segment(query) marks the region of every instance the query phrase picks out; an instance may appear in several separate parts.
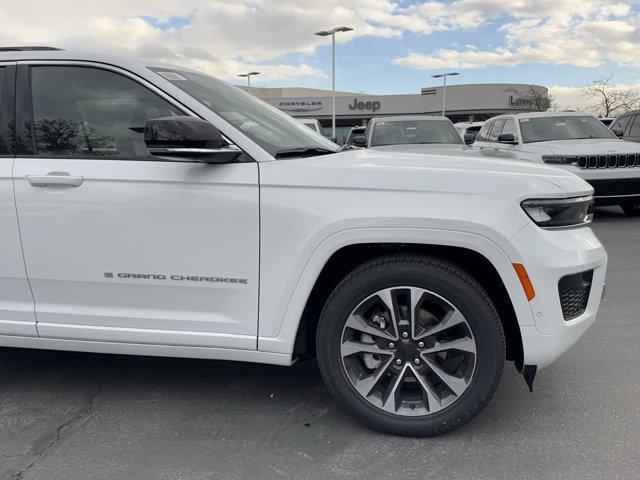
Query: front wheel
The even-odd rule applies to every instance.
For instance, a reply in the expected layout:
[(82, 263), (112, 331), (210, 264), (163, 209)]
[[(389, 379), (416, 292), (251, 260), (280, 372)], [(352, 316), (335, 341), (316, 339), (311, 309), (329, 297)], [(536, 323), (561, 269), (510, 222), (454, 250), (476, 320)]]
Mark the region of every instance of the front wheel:
[(420, 255), (399, 255), (378, 258), (361, 265), (338, 285), (327, 302), (320, 318), (316, 340), (319, 367), (329, 390), (360, 420), (375, 429), (397, 435), (430, 436), (446, 432), (458, 427), (475, 417), (491, 398), (501, 377), (505, 359), (505, 340), (498, 315), (486, 292), (470, 275), (451, 263)]

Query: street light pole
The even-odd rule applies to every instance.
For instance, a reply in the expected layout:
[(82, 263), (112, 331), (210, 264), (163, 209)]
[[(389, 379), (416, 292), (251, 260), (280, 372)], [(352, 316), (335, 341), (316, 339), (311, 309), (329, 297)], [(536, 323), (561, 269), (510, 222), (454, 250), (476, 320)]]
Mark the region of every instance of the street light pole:
[(335, 94), (336, 59), (335, 58), (335, 34), (338, 32), (346, 32), (354, 30), (352, 27), (337, 27), (330, 30), (316, 32), (315, 35), (322, 36), (327, 36), (331, 35), (332, 39), (332, 138), (335, 139), (336, 137), (336, 117)]
[(446, 84), (447, 76), (455, 76), (460, 74), (457, 72), (450, 72), (448, 73), (437, 74), (430, 76), (433, 78), (443, 78), (443, 95), (442, 110), (442, 114), (443, 118), (445, 116), (446, 106)]
[(247, 79), (247, 85), (249, 89), (251, 86), (251, 76), (256, 75), (258, 75), (262, 72), (257, 72), (253, 71), (254, 72), (250, 72), (237, 75), (240, 77), (246, 77)]

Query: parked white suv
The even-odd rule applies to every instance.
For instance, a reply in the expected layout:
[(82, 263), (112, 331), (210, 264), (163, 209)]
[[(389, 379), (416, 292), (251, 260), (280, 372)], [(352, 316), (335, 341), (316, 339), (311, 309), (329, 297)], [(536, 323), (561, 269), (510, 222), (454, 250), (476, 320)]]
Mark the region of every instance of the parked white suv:
[(465, 145), (464, 140), (472, 140), (470, 135), (463, 139), (448, 118), (440, 116), (416, 115), (402, 115), (398, 116), (377, 117), (370, 120), (363, 137), (354, 137), (354, 145), (382, 150), (424, 153), (438, 153), (446, 155), (467, 155), (478, 156), (477, 150)]
[(595, 320), (605, 277), (606, 253), (589, 226), (592, 188), (567, 171), (527, 163), (367, 150), (343, 150), (285, 114), (237, 88), (203, 74), (177, 67), (153, 66), (101, 55), (16, 49), (0, 54), (0, 346), (233, 360), (287, 365), (315, 355), (328, 388), (355, 416), (376, 429), (403, 435), (433, 435), (451, 430), (473, 418), (490, 399), (500, 379), (505, 359), (512, 360), (531, 386), (536, 370), (550, 364), (572, 345)]
[(491, 119), (482, 128), (473, 146), (481, 147), (483, 155), (512, 159), (525, 160), (553, 165), (574, 173), (589, 182), (594, 187), (596, 203), (600, 205), (620, 205), (627, 215), (640, 215), (640, 145), (618, 139), (596, 116), (575, 112), (539, 112), (497, 116)]

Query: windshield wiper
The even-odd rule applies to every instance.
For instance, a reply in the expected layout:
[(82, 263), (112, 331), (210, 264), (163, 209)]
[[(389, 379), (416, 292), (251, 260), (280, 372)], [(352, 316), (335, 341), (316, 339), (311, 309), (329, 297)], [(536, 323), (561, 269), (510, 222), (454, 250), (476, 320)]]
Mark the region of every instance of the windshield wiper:
[(298, 157), (315, 156), (337, 153), (333, 150), (322, 148), (315, 147), (309, 148), (304, 147), (298, 148), (277, 151), (274, 156), (276, 158)]

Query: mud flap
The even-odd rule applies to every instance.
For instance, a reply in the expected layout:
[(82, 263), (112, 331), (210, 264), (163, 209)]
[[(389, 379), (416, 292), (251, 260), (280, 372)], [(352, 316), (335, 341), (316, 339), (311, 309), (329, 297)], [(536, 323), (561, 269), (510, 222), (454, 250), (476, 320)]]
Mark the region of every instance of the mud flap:
[(530, 392), (533, 392), (533, 384), (536, 374), (537, 370), (537, 366), (533, 365), (525, 365), (521, 372), (529, 389)]

